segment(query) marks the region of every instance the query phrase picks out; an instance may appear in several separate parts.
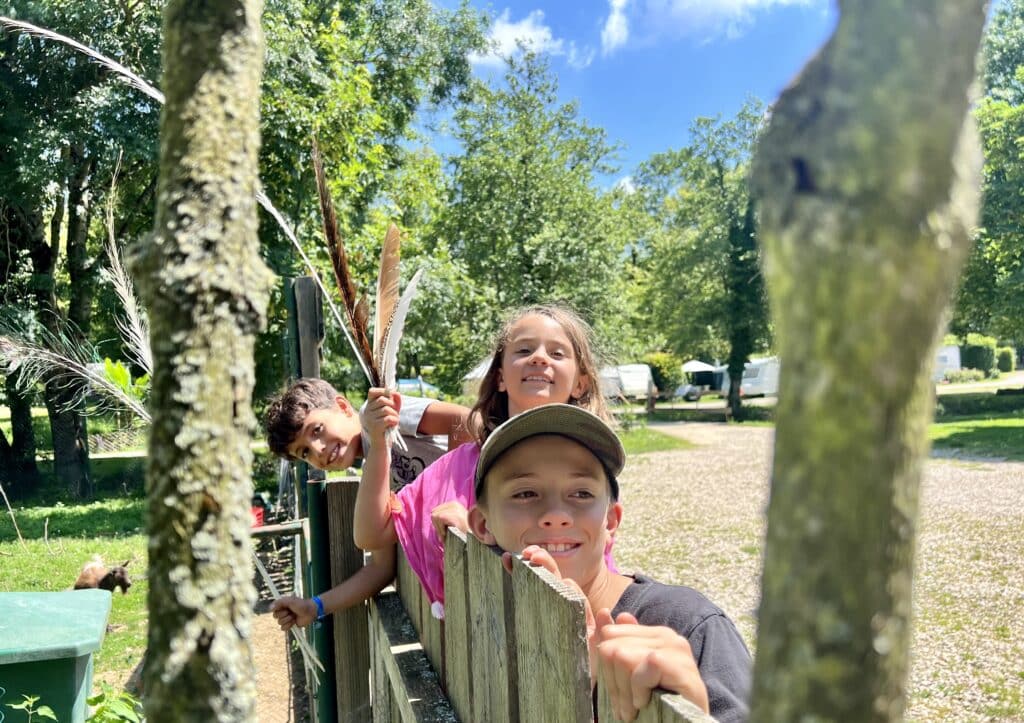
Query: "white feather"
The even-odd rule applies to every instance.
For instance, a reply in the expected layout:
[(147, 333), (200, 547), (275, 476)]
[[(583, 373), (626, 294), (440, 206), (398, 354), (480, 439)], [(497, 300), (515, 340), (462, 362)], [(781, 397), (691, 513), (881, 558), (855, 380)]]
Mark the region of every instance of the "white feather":
[[(405, 321), (423, 269), (419, 269), (413, 276), (396, 305), (394, 313), (384, 333), (382, 357), (380, 372), (383, 386), (390, 390), (396, 389), (396, 382), (398, 347), (403, 333)], [(407, 452), (407, 446), (396, 428), (391, 428), (388, 433), (388, 439), (402, 450)]]
[(397, 359), (399, 345), (404, 328), (404, 324), (422, 272), (422, 268), (416, 272), (403, 292), (395, 309), (393, 318), (386, 332), (386, 338), (382, 357), (383, 361), (381, 373), (383, 383), (386, 388), (392, 390), (396, 388)]

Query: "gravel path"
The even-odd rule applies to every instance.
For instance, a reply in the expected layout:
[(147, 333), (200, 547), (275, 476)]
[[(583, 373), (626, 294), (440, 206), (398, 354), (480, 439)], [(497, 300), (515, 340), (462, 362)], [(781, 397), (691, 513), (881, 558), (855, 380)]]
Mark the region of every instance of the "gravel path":
[[(914, 626), (908, 720), (1024, 720), (1024, 463), (955, 459), (932, 459), (926, 464), (921, 501), (914, 608)], [(623, 569), (640, 569), (667, 583), (687, 584), (704, 592), (732, 616), (748, 644), (754, 642), (764, 522), (773, 429), (765, 427), (681, 423), (650, 426), (698, 445), (690, 450), (637, 455), (631, 458), (621, 479), (625, 513), (616, 548), (616, 560)]]

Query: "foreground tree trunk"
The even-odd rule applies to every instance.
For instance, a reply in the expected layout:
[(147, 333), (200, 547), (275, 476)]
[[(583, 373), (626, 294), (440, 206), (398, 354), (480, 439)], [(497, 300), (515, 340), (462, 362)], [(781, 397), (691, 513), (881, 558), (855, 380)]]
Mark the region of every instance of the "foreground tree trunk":
[(751, 720), (898, 720), (903, 716), (910, 633), (911, 583), (919, 483), (934, 395), (929, 378), (934, 349), (976, 217), (980, 156), (967, 105), (985, 12), (983, 0), (880, 0), (870, 3), (840, 2), (841, 18), (833, 37), (776, 105), (755, 164), (754, 181), (760, 197), (766, 273), (782, 367)]
[(253, 349), (255, 335), (264, 324), (271, 278), (258, 255), (256, 203), (259, 92), (263, 58), (259, 0), (169, 1), (165, 9), (163, 86), (167, 99), (161, 121), (161, 157), (155, 230), (133, 258), (134, 271), (150, 315), (154, 368), (151, 397), (152, 424), (147, 471), (149, 546), (149, 632), (144, 689), (148, 721), (246, 721), (255, 719), (255, 681), (249, 635), (254, 599), (248, 505), (251, 498)]

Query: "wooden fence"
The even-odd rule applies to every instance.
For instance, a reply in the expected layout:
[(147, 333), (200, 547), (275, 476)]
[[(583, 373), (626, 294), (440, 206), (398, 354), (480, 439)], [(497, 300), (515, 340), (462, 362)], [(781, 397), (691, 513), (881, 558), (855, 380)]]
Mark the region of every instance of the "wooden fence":
[[(450, 529), (445, 543), (445, 621), (435, 620), (419, 582), (400, 553), (396, 590), (386, 590), (368, 604), (368, 614), (359, 608), (334, 616), (339, 721), (372, 720), (376, 723), (423, 721), (486, 721), (490, 723), (557, 723), (594, 720), (586, 637), (583, 596), (546, 572), (517, 560), (510, 576), (503, 568), (498, 554), (472, 537)], [(352, 545), (351, 524), (356, 482), (350, 479), (327, 483), (334, 585), (350, 575), (362, 561)], [(711, 720), (698, 709), (677, 695), (656, 694), (637, 720), (643, 723), (669, 723)], [(598, 716), (601, 721), (615, 720), (603, 696), (598, 695)]]

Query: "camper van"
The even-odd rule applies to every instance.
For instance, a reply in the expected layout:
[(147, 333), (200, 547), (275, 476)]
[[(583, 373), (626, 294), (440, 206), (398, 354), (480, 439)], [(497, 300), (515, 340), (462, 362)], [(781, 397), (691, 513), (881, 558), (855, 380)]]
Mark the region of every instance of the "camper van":
[(743, 397), (764, 396), (777, 396), (778, 392), (780, 363), (777, 357), (769, 357), (750, 361), (745, 366), (741, 382), (741, 393)]
[(612, 398), (624, 397), (628, 399), (645, 399), (656, 392), (652, 373), (648, 364), (627, 364), (611, 367), (605, 367), (600, 372), (600, 386), (605, 397)]

